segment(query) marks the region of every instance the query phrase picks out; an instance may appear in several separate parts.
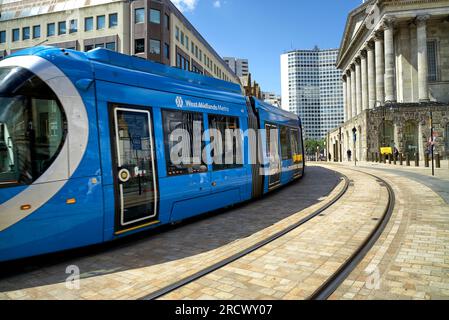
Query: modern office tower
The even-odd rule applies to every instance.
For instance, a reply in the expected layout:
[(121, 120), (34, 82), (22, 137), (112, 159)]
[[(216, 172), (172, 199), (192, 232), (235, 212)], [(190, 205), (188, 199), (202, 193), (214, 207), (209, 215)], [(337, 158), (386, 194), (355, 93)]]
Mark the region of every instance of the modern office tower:
[(281, 55), (281, 96), (283, 109), (293, 112), (301, 116), (303, 124), (305, 139), (319, 140), (324, 138), (327, 132), (341, 124), (344, 120), (343, 93), (341, 81), (342, 72), (335, 67), (339, 49), (323, 50), (316, 48), (312, 50), (294, 50)]
[(239, 77), (244, 77), (249, 75), (249, 63), (247, 59), (241, 59), (233, 57), (224, 57), (223, 59), (228, 65), (233, 72)]

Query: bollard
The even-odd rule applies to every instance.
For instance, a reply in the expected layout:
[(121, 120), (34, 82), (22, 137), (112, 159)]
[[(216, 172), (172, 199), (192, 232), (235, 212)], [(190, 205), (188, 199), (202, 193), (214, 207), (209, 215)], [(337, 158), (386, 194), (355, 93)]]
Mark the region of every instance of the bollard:
[(435, 154), (436, 168), (441, 168), (441, 161), (440, 154), (438, 153)]
[(399, 155), (400, 166), (403, 166), (403, 155), (401, 152)]
[(406, 166), (410, 167), (410, 157), (408, 153), (406, 155)]
[(430, 165), (429, 162), (430, 164), (429, 159), (429, 154), (427, 153), (425, 153), (425, 159), (424, 157), (425, 163), (425, 167), (428, 168), (429, 168)]
[(375, 156), (375, 161), (377, 164), (378, 160), (378, 154), (376, 151)]
[(415, 154), (415, 167), (419, 167), (419, 154), (417, 151)]

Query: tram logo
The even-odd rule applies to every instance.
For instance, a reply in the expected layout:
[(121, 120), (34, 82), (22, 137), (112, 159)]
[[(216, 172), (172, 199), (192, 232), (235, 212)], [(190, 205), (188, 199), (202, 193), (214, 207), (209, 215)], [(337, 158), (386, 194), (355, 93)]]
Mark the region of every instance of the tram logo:
[(178, 108), (182, 108), (184, 105), (184, 101), (182, 97), (181, 96), (177, 96), (176, 99), (176, 105)]

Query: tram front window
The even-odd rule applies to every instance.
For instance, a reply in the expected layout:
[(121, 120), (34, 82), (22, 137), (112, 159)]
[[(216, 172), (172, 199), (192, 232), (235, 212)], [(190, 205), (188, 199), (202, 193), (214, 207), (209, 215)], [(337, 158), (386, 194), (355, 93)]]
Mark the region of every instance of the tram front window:
[(60, 104), (57, 98), (50, 88), (38, 77), (25, 69), (17, 67), (10, 68), (0, 68), (0, 186), (20, 184), (31, 184), (47, 170), (57, 156), (64, 142), (66, 134), (66, 120)]

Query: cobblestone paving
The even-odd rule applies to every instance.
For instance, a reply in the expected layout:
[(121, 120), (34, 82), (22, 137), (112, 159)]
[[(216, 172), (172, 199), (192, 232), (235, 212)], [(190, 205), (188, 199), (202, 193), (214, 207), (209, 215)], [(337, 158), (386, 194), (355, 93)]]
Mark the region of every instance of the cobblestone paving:
[(281, 238), (229, 265), (206, 276), (178, 290), (167, 295), (163, 299), (298, 299), (303, 299), (309, 296), (330, 276), (341, 266), (374, 229), (377, 223), (375, 219), (381, 217), (386, 207), (388, 199), (388, 191), (373, 178), (361, 173), (354, 172), (344, 169), (339, 169), (342, 173), (350, 175), (353, 181), (353, 185), (340, 201), (325, 211), (323, 216), (318, 217), (310, 221)]
[[(124, 243), (112, 245), (112, 247), (99, 252), (89, 253), (76, 257), (64, 258), (65, 253), (57, 255), (54, 261), (35, 266), (18, 266), (14, 274), (6, 277), (3, 265), (0, 283), (0, 299), (137, 299), (173, 282), (192, 274), (220, 259), (226, 258), (297, 221), (311, 213), (329, 201), (342, 187), (342, 183), (334, 190), (340, 180), (337, 173), (321, 168), (308, 168), (304, 180), (280, 190), (261, 200), (218, 214), (158, 234), (150, 233)], [(65, 281), (69, 275), (65, 273), (67, 265), (76, 265), (81, 271), (80, 290), (68, 290)], [(56, 259), (62, 256), (62, 261)]]
[(390, 222), (380, 239), (360, 264), (331, 298), (336, 299), (449, 299), (449, 205), (436, 193), (426, 186), (415, 181), (388, 171), (372, 170), (364, 168), (363, 170), (383, 177), (393, 185), (397, 200), (397, 204)]

